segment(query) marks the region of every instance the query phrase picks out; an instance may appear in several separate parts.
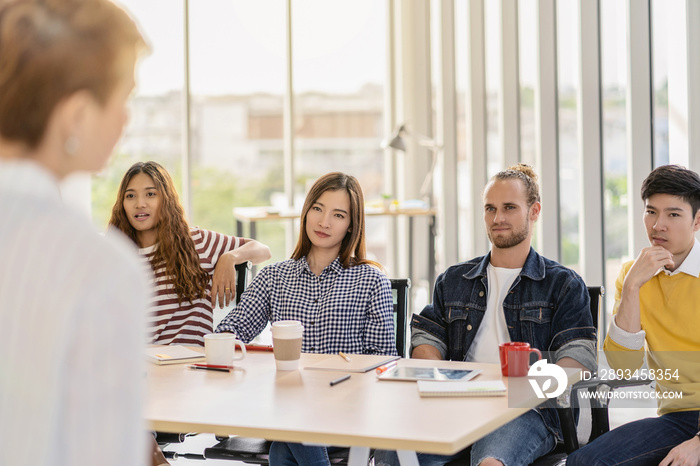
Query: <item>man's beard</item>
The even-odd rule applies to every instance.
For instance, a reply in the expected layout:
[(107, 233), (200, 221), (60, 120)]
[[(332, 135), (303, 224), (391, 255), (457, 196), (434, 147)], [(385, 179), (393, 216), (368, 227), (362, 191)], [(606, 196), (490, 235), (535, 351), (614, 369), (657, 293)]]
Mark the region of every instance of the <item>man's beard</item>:
[(490, 230), (487, 230), (487, 235), (491, 243), (496, 247), (500, 249), (505, 249), (514, 247), (520, 244), (527, 239), (529, 232), (529, 223), (526, 222), (523, 228), (519, 230), (512, 231), (508, 236), (499, 236), (495, 238), (492, 235)]

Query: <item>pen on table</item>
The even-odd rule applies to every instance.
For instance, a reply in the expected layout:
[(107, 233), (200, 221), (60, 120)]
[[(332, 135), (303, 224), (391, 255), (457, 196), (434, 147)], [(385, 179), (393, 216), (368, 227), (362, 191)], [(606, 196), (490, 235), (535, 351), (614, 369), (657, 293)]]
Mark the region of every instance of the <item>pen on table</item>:
[(344, 359), (348, 362), (351, 362), (351, 360), (347, 355), (342, 352), (337, 353)]
[(349, 373), (348, 375), (341, 377), (330, 382), (330, 386), (333, 386), (338, 384), (349, 379), (350, 379), (351, 375)]
[(246, 350), (251, 351), (267, 351), (271, 352), (273, 351), (273, 347), (272, 346), (260, 345), (245, 345)]
[(202, 370), (216, 371), (223, 372), (230, 372), (230, 369), (226, 368), (216, 367), (202, 366), (192, 365), (187, 366), (191, 369)]
[(234, 366), (230, 365), (221, 365), (205, 364), (196, 363), (191, 365), (194, 366), (202, 368), (211, 368), (230, 369), (234, 369)]
[(393, 361), (393, 362), (388, 363), (381, 366), (376, 369), (376, 374), (378, 375), (383, 373), (384, 372), (397, 366), (397, 361)]

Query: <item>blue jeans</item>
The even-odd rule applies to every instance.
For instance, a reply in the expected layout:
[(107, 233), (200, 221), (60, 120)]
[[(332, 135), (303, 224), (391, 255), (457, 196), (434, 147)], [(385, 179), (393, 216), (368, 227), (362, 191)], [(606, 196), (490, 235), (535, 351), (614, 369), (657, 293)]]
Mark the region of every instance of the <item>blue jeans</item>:
[(657, 418), (648, 418), (623, 425), (599, 437), (592, 442), (568, 456), (566, 464), (570, 466), (584, 465), (589, 466), (599, 466), (626, 465), (631, 466), (658, 465), (669, 452), (673, 448), (683, 442), (692, 438), (700, 428), (700, 411), (685, 411), (669, 413)]
[[(418, 453), (418, 458), (420, 466), (441, 466), (451, 461), (456, 460), (476, 466), (485, 459), (490, 457), (499, 460), (506, 466), (528, 465), (537, 458), (546, 454), (554, 448), (556, 444), (555, 436), (545, 425), (540, 415), (535, 410), (531, 410), (482, 438), (466, 449), (454, 455), (448, 456)], [(394, 466), (399, 464), (397, 454), (393, 451), (378, 450), (375, 454), (375, 466)]]
[(330, 461), (327, 451), (342, 450), (343, 447), (306, 446), (298, 443), (272, 442), (269, 453), (269, 462), (271, 466), (330, 466)]

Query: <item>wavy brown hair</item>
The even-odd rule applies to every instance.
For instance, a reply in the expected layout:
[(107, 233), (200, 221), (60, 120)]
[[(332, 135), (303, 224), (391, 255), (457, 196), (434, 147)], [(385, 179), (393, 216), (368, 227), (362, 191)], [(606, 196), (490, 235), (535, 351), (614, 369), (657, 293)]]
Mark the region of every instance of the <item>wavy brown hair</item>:
[(196, 299), (205, 297), (209, 276), (201, 266), (194, 242), (190, 235), (189, 226), (171, 177), (165, 168), (153, 161), (139, 162), (131, 166), (122, 179), (109, 223), (123, 232), (138, 245), (137, 233), (130, 223), (123, 206), (127, 187), (134, 176), (143, 173), (151, 177), (161, 199), (157, 229), (157, 246), (151, 259), (151, 265), (154, 272), (164, 265), (167, 276), (171, 277), (173, 287), (180, 303), (184, 300), (191, 302)]
[(364, 200), (361, 186), (355, 177), (339, 172), (333, 172), (320, 177), (314, 184), (306, 196), (301, 215), (299, 239), (291, 258), (297, 261), (308, 254), (312, 245), (311, 241), (306, 231), (306, 223), (309, 210), (324, 192), (343, 190), (348, 193), (350, 200), (350, 224), (349, 229), (342, 241), (339, 254), (341, 265), (345, 268), (363, 264), (369, 264), (381, 269), (381, 265), (366, 258)]

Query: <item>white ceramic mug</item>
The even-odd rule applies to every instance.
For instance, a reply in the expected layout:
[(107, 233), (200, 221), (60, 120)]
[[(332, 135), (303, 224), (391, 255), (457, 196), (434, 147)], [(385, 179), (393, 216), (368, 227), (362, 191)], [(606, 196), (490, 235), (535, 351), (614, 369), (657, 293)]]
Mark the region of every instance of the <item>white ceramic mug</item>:
[[(236, 339), (235, 335), (228, 333), (212, 333), (204, 336), (205, 347), (206, 363), (210, 365), (219, 365), (226, 366), (231, 365), (232, 361), (243, 359), (246, 355), (246, 349), (244, 343)], [(236, 356), (236, 346), (240, 346), (241, 353), (237, 358)]]
[(276, 364), (278, 370), (294, 370), (298, 369), (301, 351), (303, 332), (304, 328), (300, 321), (288, 320), (272, 322), (271, 328), (273, 340), (273, 348)]

